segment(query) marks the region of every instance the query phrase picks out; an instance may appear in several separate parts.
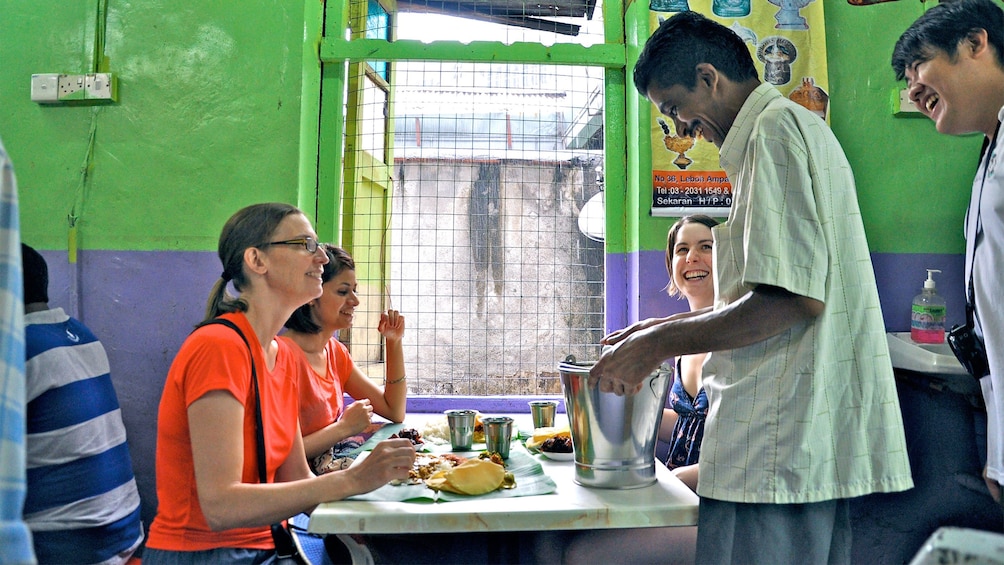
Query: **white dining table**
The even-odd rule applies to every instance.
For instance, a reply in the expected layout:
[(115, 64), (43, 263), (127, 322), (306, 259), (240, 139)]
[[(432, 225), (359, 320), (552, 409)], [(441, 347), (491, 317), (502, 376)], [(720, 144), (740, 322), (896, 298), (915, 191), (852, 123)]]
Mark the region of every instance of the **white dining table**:
[[(698, 497), (660, 462), (655, 463), (657, 481), (645, 487), (625, 489), (608, 489), (582, 486), (575, 482), (575, 461), (552, 461), (537, 453), (542, 469), (556, 484), (555, 492), (548, 494), (518, 497), (434, 502), (425, 500), (400, 502), (349, 500), (323, 503), (314, 510), (309, 520), (309, 531), (316, 533), (361, 534), (384, 534), (537, 531), (692, 526), (697, 525)], [(518, 429), (532, 429), (529, 414), (514, 414)], [(421, 418), (409, 416), (404, 422), (407, 427)]]

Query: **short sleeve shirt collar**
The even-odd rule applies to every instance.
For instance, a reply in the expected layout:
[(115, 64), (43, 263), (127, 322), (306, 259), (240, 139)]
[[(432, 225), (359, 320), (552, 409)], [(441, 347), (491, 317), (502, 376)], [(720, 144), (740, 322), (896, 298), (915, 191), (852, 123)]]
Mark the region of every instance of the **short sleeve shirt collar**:
[(743, 162), (746, 150), (746, 144), (751, 135), (757, 118), (764, 109), (775, 99), (783, 95), (771, 84), (766, 82), (759, 85), (747, 98), (740, 110), (728, 133), (720, 151), (720, 162), (723, 169), (731, 176), (737, 171), (739, 165)]

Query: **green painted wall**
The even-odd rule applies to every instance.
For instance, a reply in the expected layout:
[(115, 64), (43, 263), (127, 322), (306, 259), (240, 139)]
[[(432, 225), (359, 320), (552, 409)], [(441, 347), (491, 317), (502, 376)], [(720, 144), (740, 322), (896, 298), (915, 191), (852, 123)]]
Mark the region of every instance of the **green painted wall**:
[[(301, 204), (312, 212), (314, 173), (309, 150), (301, 157), (301, 136), (307, 146), (316, 136), (316, 109), (311, 111), (314, 126), (301, 128), (301, 92), (307, 75), (308, 105), (316, 102), (316, 55), (303, 38), (318, 19), (322, 4), (316, 1), (264, 0), (253, 2), (123, 2), (116, 0), (5, 0), (0, 8), (5, 31), (0, 36), (0, 135), (13, 159), (19, 183), (23, 238), (39, 248), (67, 249), (68, 214), (77, 211), (81, 249), (154, 250), (215, 250), (220, 225), (239, 207), (257, 201), (278, 200)], [(104, 38), (104, 69), (119, 76), (119, 102), (102, 106), (46, 106), (30, 101), (31, 73), (87, 73), (102, 65), (101, 56), (94, 56), (95, 38)], [(98, 17), (105, 5), (107, 18)]]
[(900, 35), (924, 10), (924, 3), (903, 0), (866, 7), (852, 6), (843, 1), (826, 3), (833, 129), (843, 145), (856, 175), (860, 203), (872, 252), (889, 253), (964, 253), (963, 223), (982, 136), (954, 138), (938, 134), (931, 121), (923, 117), (896, 117), (892, 115), (893, 94), (906, 84), (895, 80), (889, 63), (893, 46)]
[[(42, 248), (66, 249), (68, 213), (75, 210), (80, 218), (80, 244), (83, 249), (159, 250), (212, 250), (221, 224), (238, 207), (257, 200), (285, 200), (313, 211), (313, 175), (317, 82), (312, 39), (321, 3), (276, 0), (237, 4), (218, 2), (180, 4), (169, 2), (126, 3), (108, 0), (104, 40), (105, 67), (120, 78), (120, 102), (105, 106), (43, 106), (29, 101), (30, 74), (44, 72), (87, 72), (97, 64), (94, 49), (102, 0), (6, 0), (0, 9), (7, 28), (0, 38), (0, 134), (13, 158), (21, 187), (22, 223), (25, 239)], [(891, 96), (897, 87), (888, 64), (891, 48), (900, 32), (922, 12), (923, 4), (907, 0), (862, 7), (839, 0), (825, 0), (828, 41), (833, 128), (843, 143), (857, 177), (861, 203), (872, 251), (891, 253), (962, 253), (963, 243), (960, 227), (979, 141), (976, 137), (956, 139), (938, 135), (926, 119), (893, 117)], [(650, 218), (647, 198), (629, 199), (627, 210), (637, 210), (638, 226), (629, 225), (625, 250), (660, 250), (670, 219)], [(82, 175), (93, 129), (93, 152), (86, 177)], [(628, 3), (629, 13), (640, 3)]]
[[(147, 523), (153, 518), (155, 415), (164, 376), (180, 342), (202, 314), (202, 303), (219, 267), (210, 252), (214, 251), (222, 222), (241, 206), (266, 199), (292, 202), (314, 215), (319, 93), (318, 42), (323, 0), (260, 0), (253, 2), (126, 2), (122, 0), (1, 0), (0, 5), (0, 136), (14, 161), (19, 183), (23, 239), (43, 250), (67, 250), (67, 214), (76, 209), (82, 250), (94, 250), (86, 269), (71, 270), (60, 253), (50, 253), (54, 281), (59, 281), (57, 305), (70, 305), (106, 344), (128, 432)], [(880, 253), (963, 253), (961, 223), (980, 140), (940, 137), (927, 120), (892, 117), (891, 96), (896, 87), (887, 61), (896, 36), (922, 12), (922, 3), (906, 0), (866, 7), (851, 6), (844, 0), (818, 0), (826, 4), (833, 125), (854, 167), (871, 248)], [(627, 197), (613, 203), (608, 192), (609, 215), (628, 227), (608, 236), (609, 253), (662, 249), (670, 219), (649, 217), (648, 160), (627, 160)], [(31, 73), (85, 73), (99, 67), (120, 77), (120, 102), (103, 106), (41, 106), (29, 100)], [(327, 150), (322, 165), (322, 239), (335, 240), (339, 154)], [(625, 132), (632, 149), (650, 114), (628, 82)], [(658, 292), (638, 287), (637, 276), (618, 295), (633, 298), (610, 309), (634, 314), (660, 311), (661, 306), (637, 305)], [(325, 101), (341, 101), (341, 67), (326, 70)], [(646, 12), (647, 2), (624, 2), (629, 17)], [(328, 8), (345, 20), (343, 0), (330, 0)], [(336, 145), (341, 131), (327, 128), (326, 149)], [(628, 39), (648, 37), (628, 29)]]
[[(906, 83), (895, 81), (889, 62), (893, 46), (899, 35), (924, 11), (924, 4), (911, 0), (903, 0), (867, 6), (852, 6), (845, 0), (824, 0), (831, 101), (831, 126), (844, 147), (856, 177), (860, 203), (871, 250), (880, 253), (964, 253), (962, 223), (982, 137), (953, 138), (939, 135), (926, 117), (893, 117), (893, 94)], [(665, 243), (665, 233), (673, 220), (649, 216), (649, 199), (641, 198), (637, 205), (640, 222), (640, 250), (661, 250)], [(637, 96), (629, 87), (629, 96)]]

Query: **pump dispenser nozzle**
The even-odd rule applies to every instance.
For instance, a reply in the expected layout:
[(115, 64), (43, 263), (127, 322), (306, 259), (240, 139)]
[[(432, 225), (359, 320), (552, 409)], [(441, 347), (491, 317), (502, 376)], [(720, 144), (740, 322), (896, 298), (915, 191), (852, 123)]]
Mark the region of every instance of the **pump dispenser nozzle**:
[(941, 273), (941, 271), (937, 269), (927, 269), (928, 277), (924, 284), (925, 289), (936, 289), (936, 284), (933, 278), (933, 273)]

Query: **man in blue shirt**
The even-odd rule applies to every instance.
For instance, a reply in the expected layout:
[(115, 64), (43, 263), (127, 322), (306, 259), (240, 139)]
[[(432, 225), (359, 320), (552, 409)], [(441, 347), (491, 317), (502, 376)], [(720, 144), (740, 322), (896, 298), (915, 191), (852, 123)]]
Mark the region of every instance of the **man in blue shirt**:
[(36, 555), (41, 563), (90, 563), (117, 564), (126, 562), (143, 540), (139, 496), (133, 473), (125, 431), (104, 348), (94, 334), (79, 321), (66, 315), (62, 309), (48, 307), (48, 270), (44, 258), (33, 248), (22, 244), (25, 317), (27, 425), (27, 494), (23, 516), (32, 532)]

